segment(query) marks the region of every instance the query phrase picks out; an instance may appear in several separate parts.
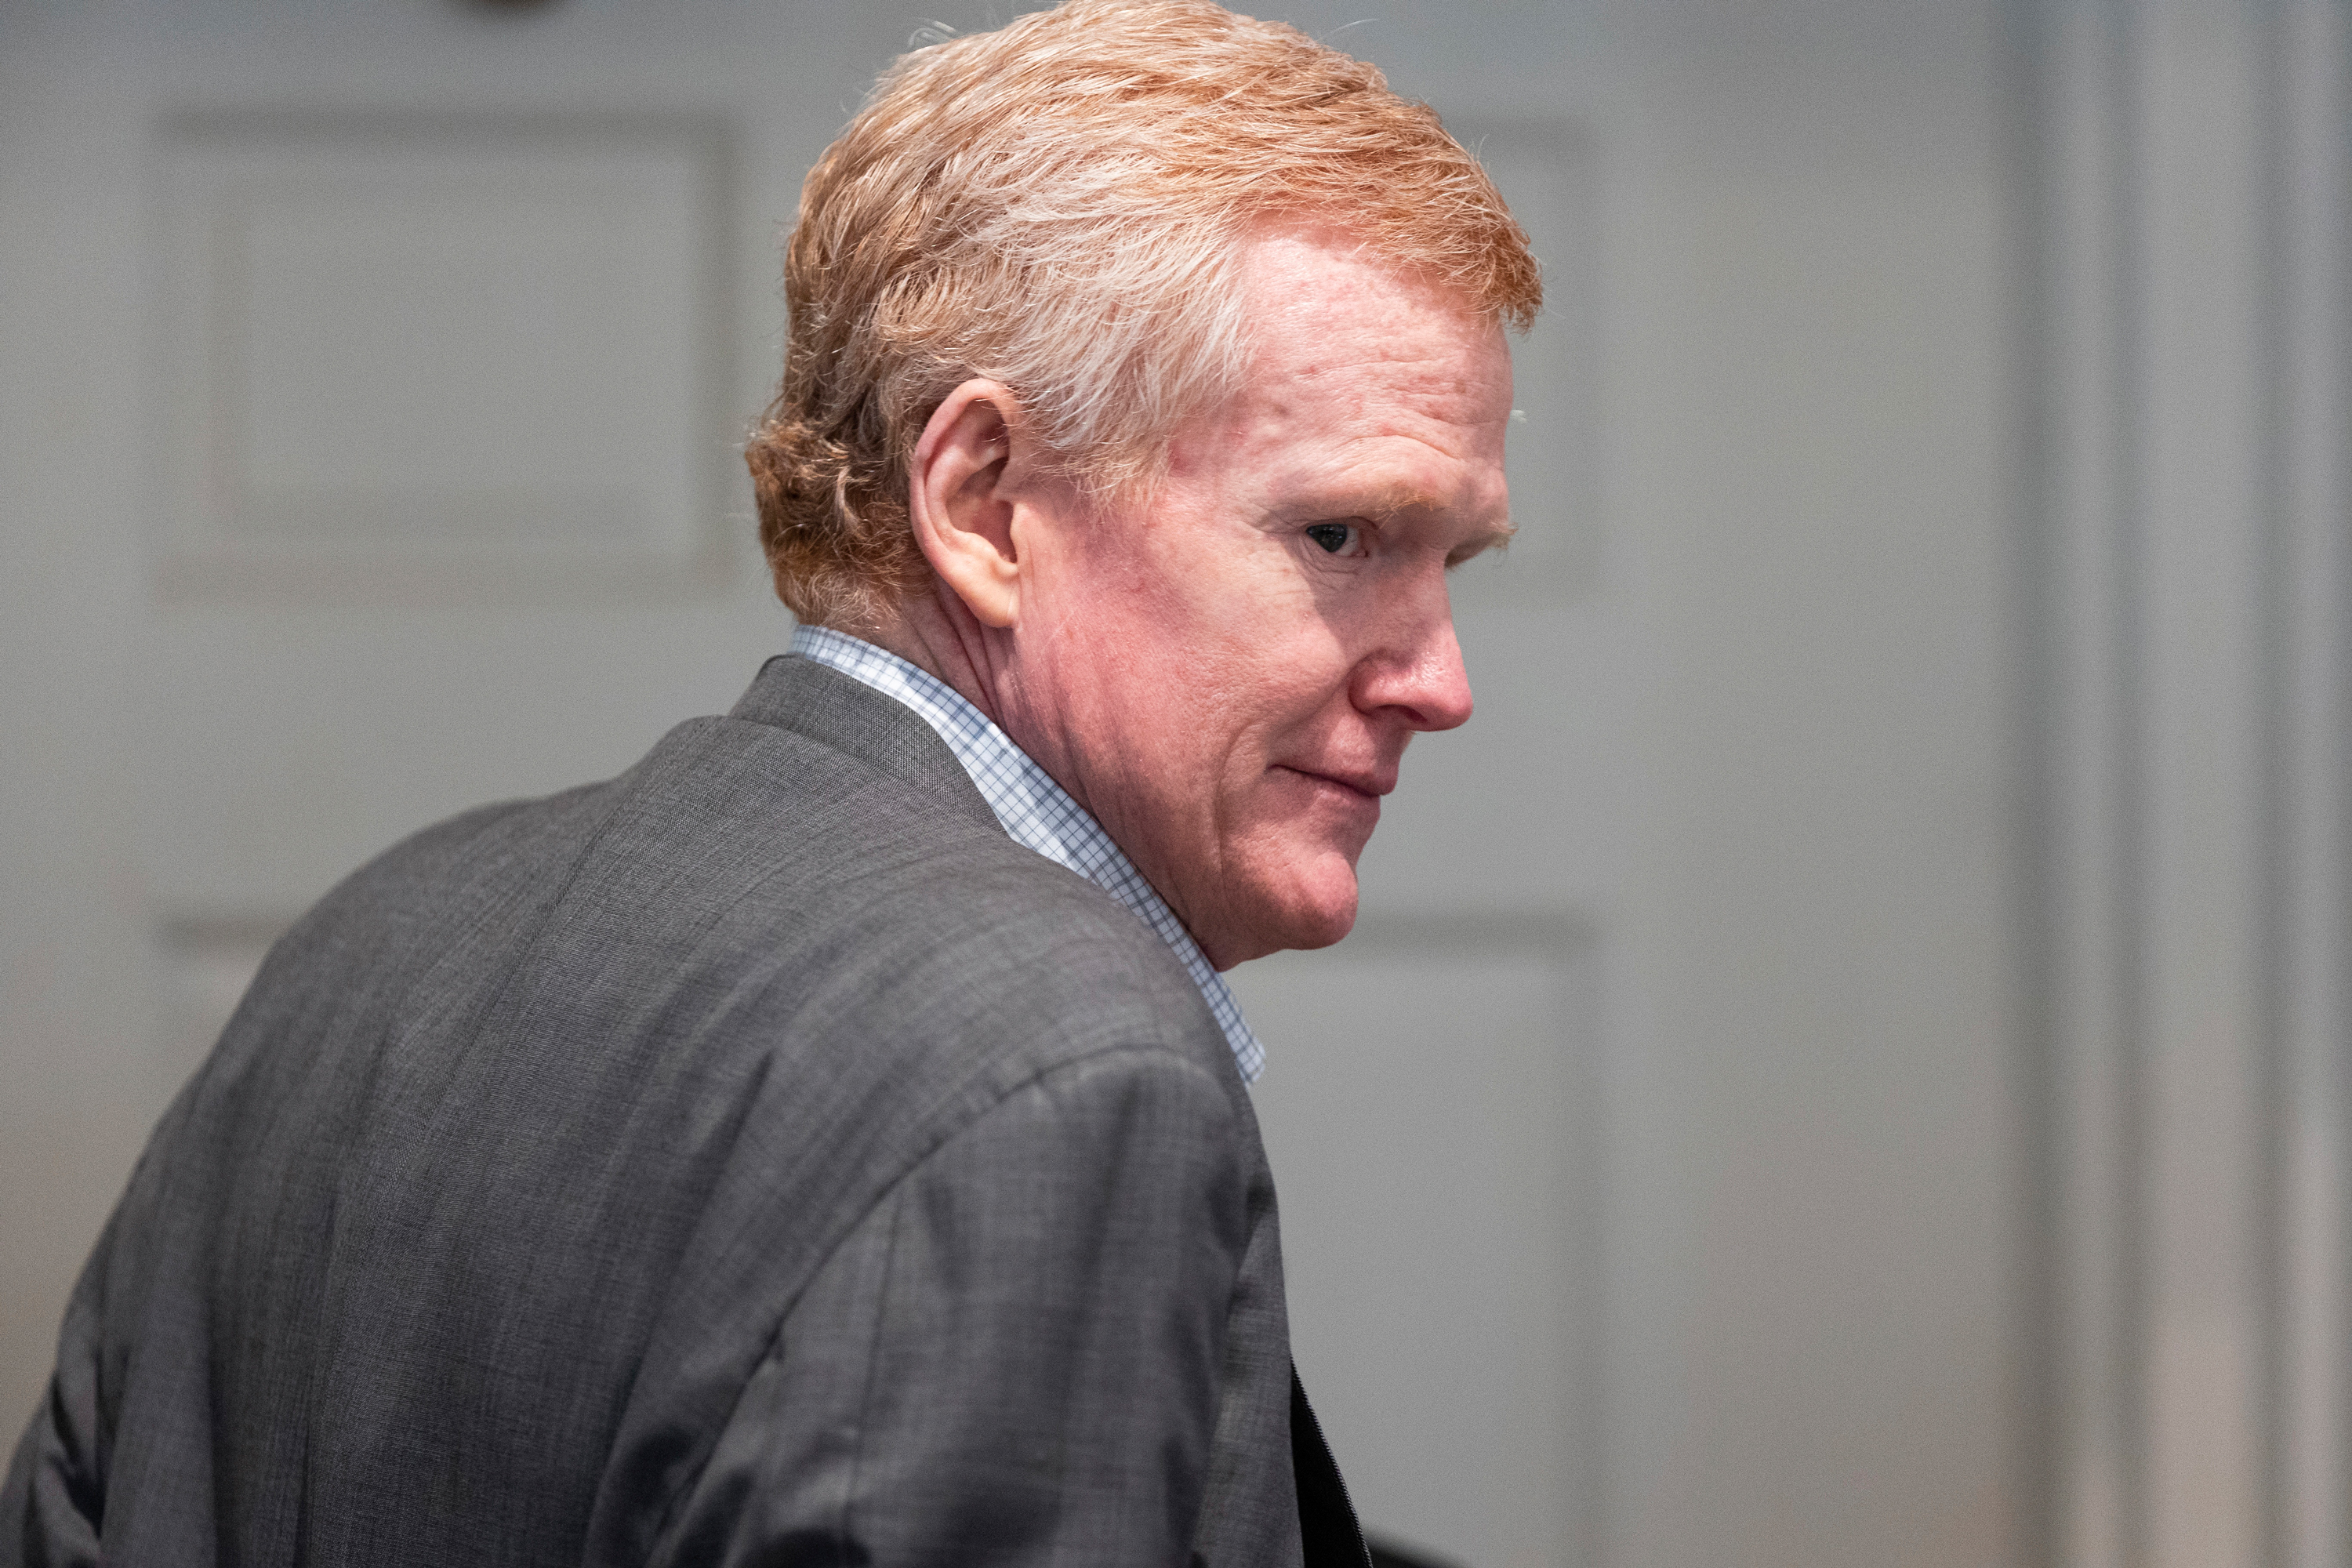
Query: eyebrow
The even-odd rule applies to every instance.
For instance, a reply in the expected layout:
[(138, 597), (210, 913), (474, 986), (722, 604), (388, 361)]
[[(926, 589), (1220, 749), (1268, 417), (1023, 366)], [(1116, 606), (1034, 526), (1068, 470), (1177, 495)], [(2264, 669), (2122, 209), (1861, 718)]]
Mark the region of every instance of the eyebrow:
[(1507, 546), (1518, 531), (1517, 524), (1507, 519), (1497, 526), (1465, 540), (1454, 554), (1465, 560), (1488, 550)]
[[(1404, 480), (1395, 480), (1369, 491), (1350, 491), (1339, 485), (1318, 496), (1310, 491), (1304, 500), (1282, 510), (1297, 514), (1310, 513), (1336, 517), (1353, 514), (1382, 525), (1412, 512), (1437, 513), (1444, 506), (1435, 494)], [(1465, 540), (1460, 548), (1472, 553), (1507, 544), (1518, 530), (1507, 515), (1503, 521)]]
[[(1433, 512), (1442, 510), (1444, 503), (1433, 493), (1401, 481), (1370, 493), (1359, 492), (1351, 498), (1362, 503), (1350, 508), (1338, 494), (1310, 503), (1307, 510), (1328, 510), (1334, 512), (1353, 511), (1377, 521), (1385, 521), (1411, 511)], [(1515, 531), (1515, 526), (1507, 521), (1488, 532), (1496, 540), (1507, 539)]]
[(1439, 509), (1440, 501), (1428, 492), (1402, 483), (1396, 483), (1383, 488), (1365, 509), (1367, 514), (1379, 521), (1384, 521), (1412, 510), (1433, 511)]
[[(1441, 504), (1428, 492), (1402, 484), (1390, 486), (1367, 510), (1373, 521), (1384, 522), (1410, 511), (1433, 512)], [(1506, 545), (1517, 535), (1517, 525), (1507, 515), (1498, 523), (1464, 540), (1461, 549), (1472, 553)]]

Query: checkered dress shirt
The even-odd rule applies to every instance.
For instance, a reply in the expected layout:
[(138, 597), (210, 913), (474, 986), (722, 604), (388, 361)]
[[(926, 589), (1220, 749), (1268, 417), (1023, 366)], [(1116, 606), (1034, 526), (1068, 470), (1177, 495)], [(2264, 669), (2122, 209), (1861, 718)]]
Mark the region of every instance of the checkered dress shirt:
[(1243, 1016), (1236, 1000), (1176, 916), (1095, 819), (976, 707), (938, 678), (877, 646), (829, 628), (802, 625), (792, 638), (791, 652), (824, 665), (901, 702), (929, 724), (950, 749), (1013, 840), (1097, 884), (1141, 919), (1176, 954), (1223, 1029), (1244, 1081), (1255, 1082), (1265, 1066), (1265, 1048)]

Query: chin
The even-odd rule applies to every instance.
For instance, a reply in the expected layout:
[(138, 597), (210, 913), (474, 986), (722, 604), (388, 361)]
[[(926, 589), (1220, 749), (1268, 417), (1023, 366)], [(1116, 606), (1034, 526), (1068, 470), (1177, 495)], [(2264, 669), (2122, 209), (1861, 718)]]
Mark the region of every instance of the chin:
[(1356, 921), (1359, 892), (1352, 865), (1336, 857), (1338, 866), (1317, 866), (1263, 889), (1254, 902), (1256, 909), (1229, 963), (1212, 953), (1220, 969), (1279, 951), (1320, 949), (1334, 944), (1349, 935)]

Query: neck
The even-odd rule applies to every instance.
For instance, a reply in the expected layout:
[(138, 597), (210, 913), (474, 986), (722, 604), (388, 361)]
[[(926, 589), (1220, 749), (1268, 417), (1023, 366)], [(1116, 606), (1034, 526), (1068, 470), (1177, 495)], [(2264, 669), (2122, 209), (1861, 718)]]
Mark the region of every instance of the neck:
[[(950, 590), (941, 587), (902, 602), (885, 623), (859, 633), (867, 640), (943, 681), (980, 710), (1057, 783), (1130, 857), (1135, 851), (1121, 840), (1118, 824), (1096, 809), (1067, 734), (1048, 721), (1041, 729), (1035, 709), (1024, 701), (1010, 631), (987, 627)], [(1152, 884), (1180, 921), (1199, 940), (1172, 889), (1153, 879)], [(1230, 955), (1200, 943), (1213, 968), (1223, 970), (1255, 952)]]
[(942, 680), (1010, 734), (1002, 694), (1007, 641), (982, 626), (963, 604), (942, 587), (929, 594), (912, 595), (897, 605), (890, 619), (864, 635), (872, 642)]
[(982, 624), (952, 591), (942, 586), (903, 601), (887, 622), (864, 634), (866, 639), (940, 679), (974, 706), (1117, 839), (1118, 827), (1097, 811), (1074, 739), (1049, 709), (1042, 714), (1015, 662), (1013, 632)]

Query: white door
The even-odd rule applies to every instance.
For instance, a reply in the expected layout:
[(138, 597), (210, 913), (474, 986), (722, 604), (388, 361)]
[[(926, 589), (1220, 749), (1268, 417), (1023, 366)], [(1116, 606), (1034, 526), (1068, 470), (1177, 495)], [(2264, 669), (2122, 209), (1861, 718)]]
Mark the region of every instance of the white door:
[[(1482, 145), (1550, 266), (1553, 310), (1522, 351), (1512, 466), (1524, 542), (1457, 595), (1480, 716), (1418, 746), (1365, 866), (1362, 927), (1341, 949), (1250, 965), (1236, 984), (1272, 1053), (1258, 1096), (1283, 1196), (1297, 1353), (1370, 1525), (1464, 1563), (1976, 1563), (2005, 1551), (2006, 985), (2000, 936), (1999, 252), (1990, 6), (1911, 0), (1409, 4), (1360, 26), (1353, 0), (1285, 11), (1388, 70)], [(0, 3), (0, 1410), (29, 1408), (64, 1294), (153, 1116), (198, 1057), (275, 931), (374, 849), (462, 806), (609, 775), (679, 718), (722, 709), (790, 631), (760, 572), (735, 442), (772, 383), (781, 328), (774, 237), (804, 171), (881, 66), (940, 9), (802, 4), (27, 4)], [(986, 26), (990, 7), (963, 0), (940, 20)]]

